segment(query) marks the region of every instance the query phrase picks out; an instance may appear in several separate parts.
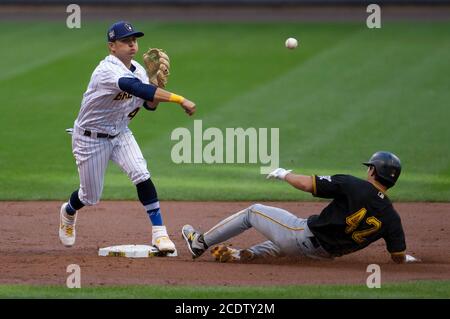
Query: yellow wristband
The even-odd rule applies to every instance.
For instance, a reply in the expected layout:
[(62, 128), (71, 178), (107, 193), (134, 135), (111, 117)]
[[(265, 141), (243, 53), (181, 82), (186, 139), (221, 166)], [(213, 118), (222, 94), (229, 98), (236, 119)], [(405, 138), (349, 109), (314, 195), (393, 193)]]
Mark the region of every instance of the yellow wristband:
[(171, 93), (170, 98), (169, 96), (169, 101), (172, 102), (174, 102), (180, 104), (184, 101), (184, 97), (176, 94)]

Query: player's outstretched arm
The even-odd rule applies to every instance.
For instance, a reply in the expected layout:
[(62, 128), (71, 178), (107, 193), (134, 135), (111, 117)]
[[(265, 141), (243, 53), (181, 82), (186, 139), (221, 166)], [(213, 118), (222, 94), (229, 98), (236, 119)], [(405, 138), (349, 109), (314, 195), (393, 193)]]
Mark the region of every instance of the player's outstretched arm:
[(282, 168), (278, 168), (273, 171), (267, 175), (267, 178), (274, 178), (284, 180), (294, 187), (298, 189), (303, 191), (313, 193), (313, 183), (312, 176), (299, 175), (291, 173), (291, 170), (287, 170)]
[(190, 116), (195, 113), (195, 103), (179, 95), (169, 92), (165, 90), (152, 85), (142, 83), (139, 79), (135, 78), (122, 77), (118, 81), (118, 85), (120, 89), (135, 96), (139, 97), (145, 100), (147, 105), (151, 109), (156, 108), (157, 103), (162, 102), (174, 102), (180, 104), (185, 111)]
[(287, 175), (285, 180), (291, 185), (296, 188), (305, 192), (313, 193), (313, 177), (311, 176), (299, 175), (291, 173)]

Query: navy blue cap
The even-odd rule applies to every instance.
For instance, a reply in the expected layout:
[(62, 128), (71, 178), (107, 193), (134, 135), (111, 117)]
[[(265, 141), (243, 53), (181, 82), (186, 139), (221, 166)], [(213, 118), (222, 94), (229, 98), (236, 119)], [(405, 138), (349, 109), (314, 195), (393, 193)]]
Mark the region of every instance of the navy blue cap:
[(134, 30), (133, 26), (128, 22), (126, 21), (121, 21), (114, 23), (109, 29), (107, 34), (107, 38), (109, 42), (113, 42), (120, 39), (126, 38), (131, 36), (140, 37), (144, 36), (144, 33)]

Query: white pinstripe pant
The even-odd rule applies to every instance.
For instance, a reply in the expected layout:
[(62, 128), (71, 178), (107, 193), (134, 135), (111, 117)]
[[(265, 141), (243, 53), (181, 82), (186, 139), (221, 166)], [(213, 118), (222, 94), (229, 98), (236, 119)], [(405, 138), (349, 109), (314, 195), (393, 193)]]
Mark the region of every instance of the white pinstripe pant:
[(150, 178), (150, 174), (147, 168), (147, 164), (137, 143), (131, 131), (128, 129), (112, 139), (91, 137), (82, 135), (82, 131), (75, 127), (72, 137), (72, 148), (78, 169), (80, 179), (79, 198), (84, 205), (93, 205), (99, 202), (103, 189), (105, 172), (110, 159), (117, 164), (128, 176), (135, 185)]

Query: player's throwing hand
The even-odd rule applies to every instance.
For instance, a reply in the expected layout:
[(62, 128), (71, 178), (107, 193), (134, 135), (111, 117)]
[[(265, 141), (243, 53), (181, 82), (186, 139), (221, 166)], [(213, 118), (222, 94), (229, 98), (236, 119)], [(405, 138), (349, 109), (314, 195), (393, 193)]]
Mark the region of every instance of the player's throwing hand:
[(193, 115), (195, 113), (196, 109), (196, 104), (191, 101), (185, 98), (181, 104), (180, 104), (181, 106), (189, 116)]

